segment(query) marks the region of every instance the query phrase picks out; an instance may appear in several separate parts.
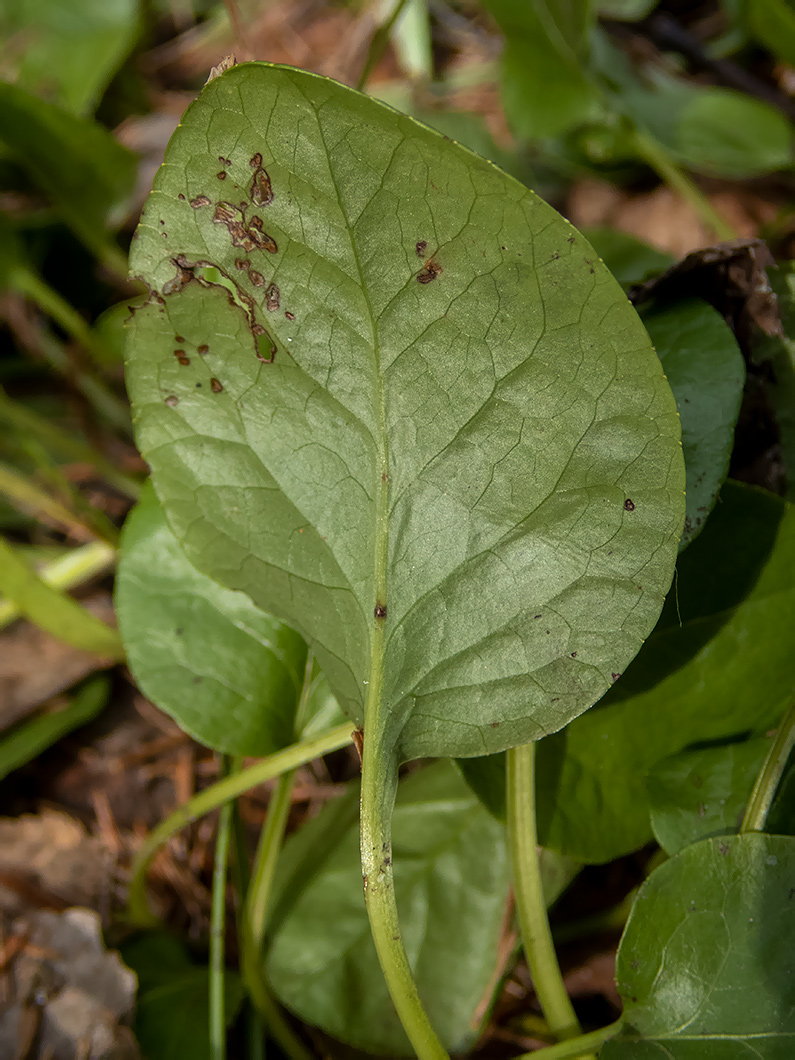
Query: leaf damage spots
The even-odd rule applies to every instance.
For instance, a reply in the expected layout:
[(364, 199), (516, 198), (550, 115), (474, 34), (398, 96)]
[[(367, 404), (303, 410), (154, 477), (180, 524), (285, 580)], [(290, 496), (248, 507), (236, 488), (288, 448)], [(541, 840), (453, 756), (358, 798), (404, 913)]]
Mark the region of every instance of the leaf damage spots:
[(193, 209), (197, 209), (211, 205), (211, 200), (206, 194), (201, 194), (190, 200), (190, 205)]
[(186, 340), (183, 336), (179, 335), (175, 335), (174, 340), (176, 343), (180, 344), (184, 344)]
[(179, 402), (179, 398), (175, 395), (170, 395), (165, 398), (165, 404), (169, 407), (173, 408), (177, 406)]
[(424, 267), (417, 276), (417, 282), (424, 285), (431, 283), (443, 272), (442, 266), (431, 257), (425, 262)]
[(186, 197), (183, 193), (179, 193), (178, 196), (178, 200), (183, 201), (185, 201)]
[(210, 382), (211, 389), (213, 393), (218, 393), (222, 392), (224, 388), (223, 385), (217, 378), (213, 377)]
[(222, 164), (227, 167), (231, 166), (231, 160), (219, 155), (217, 160)]
[(261, 273), (253, 269), (249, 271), (249, 277), (253, 285), (259, 287), (263, 286), (265, 281), (264, 277)]
[(264, 249), (273, 254), (277, 253), (278, 248), (274, 239), (263, 230), (263, 221), (259, 216), (253, 216), (250, 222), (249, 231), (249, 235), (259, 249)]
[(249, 269), (251, 264), (250, 260), (246, 259), (241, 259), (239, 258), (235, 260), (235, 267), (240, 271), (245, 271)]
[(387, 615), (387, 610), (386, 606), (379, 601), (376, 605), (374, 611), (374, 617), (379, 620), (385, 619)]
[(635, 510), (635, 505), (633, 501), (629, 498), (627, 498), (624, 503), (624, 508), (627, 512), (631, 512)]
[(206, 344), (202, 344), (197, 347), (197, 352), (201, 355), (205, 355), (209, 353), (209, 346)]
[(295, 320), (295, 316), (292, 312), (288, 311), (285, 311), (285, 317), (289, 322), (293, 322)]
[(175, 357), (180, 365), (185, 366), (191, 365), (190, 358), (186, 354), (184, 349), (175, 349), (173, 352)]
[(262, 166), (263, 160), (262, 154), (260, 152), (256, 152), (250, 160), (249, 164), (251, 168), (256, 169)]
[(621, 676), (621, 672), (613, 672), (611, 675), (613, 682), (617, 681)]
[(416, 243), (415, 247), (415, 251), (418, 257), (423, 258), (427, 249), (427, 241), (421, 240)]
[(268, 312), (273, 312), (279, 309), (280, 303), (280, 291), (278, 285), (272, 281), (268, 286), (265, 292), (265, 305)]
[(260, 167), (256, 169), (252, 182), (250, 190), (250, 197), (252, 204), (264, 206), (270, 204), (273, 200), (274, 196), (271, 181), (269, 175), (266, 170)]
[(170, 259), (176, 270), (175, 276), (164, 284), (162, 291), (164, 296), (175, 294), (182, 290), (194, 278), (193, 268), (184, 264), (182, 259)]
[(226, 179), (227, 175), (226, 171), (222, 170), (223, 171), (219, 171), (216, 175), (217, 179), (222, 181)]

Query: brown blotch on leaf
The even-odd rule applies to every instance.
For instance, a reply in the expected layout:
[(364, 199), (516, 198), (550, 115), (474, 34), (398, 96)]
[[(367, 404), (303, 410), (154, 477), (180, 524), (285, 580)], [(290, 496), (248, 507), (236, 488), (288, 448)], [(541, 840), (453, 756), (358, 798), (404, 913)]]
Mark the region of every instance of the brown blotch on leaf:
[(194, 279), (194, 273), (192, 268), (184, 267), (178, 259), (171, 259), (176, 271), (175, 276), (164, 284), (162, 291), (163, 295), (170, 295), (181, 291), (190, 281)]
[(211, 199), (207, 196), (202, 194), (190, 200), (190, 206), (195, 209), (207, 206), (211, 204)]
[(235, 267), (241, 271), (245, 271), (249, 269), (251, 264), (250, 260), (244, 259), (235, 259)]
[(206, 355), (209, 351), (209, 346), (206, 344), (202, 344), (197, 347), (197, 352), (201, 355)]
[(260, 249), (264, 249), (273, 254), (277, 253), (278, 248), (274, 239), (263, 230), (263, 221), (259, 216), (253, 216), (250, 222), (248, 234), (256, 246)]
[(260, 324), (254, 324), (251, 329), (254, 336), (260, 336), (266, 334), (266, 330), (264, 326)]
[(612, 679), (614, 682), (620, 678), (621, 674), (620, 672), (613, 672), (611, 675)]
[(218, 393), (222, 392), (224, 388), (222, 383), (218, 379), (213, 377), (210, 382), (211, 389), (213, 393)]
[(416, 243), (415, 250), (418, 257), (423, 257), (427, 249), (427, 241), (421, 240)]
[(427, 284), (435, 280), (443, 271), (442, 266), (437, 262), (431, 258), (425, 264), (424, 268), (417, 276), (417, 281), (421, 284)]
[(228, 225), (238, 223), (240, 223), (238, 215), (239, 213), (238, 209), (230, 203), (221, 201), (217, 204), (213, 215), (213, 223)]
[(218, 156), (218, 161), (224, 165), (226, 166), (230, 166), (231, 164), (231, 160), (222, 156)]
[(262, 166), (263, 159), (261, 153), (257, 152), (253, 156), (250, 160), (250, 166), (255, 169)]
[(265, 292), (265, 302), (266, 308), (270, 313), (278, 310), (280, 303), (280, 292), (279, 287), (274, 283), (270, 283)]
[(377, 619), (385, 619), (387, 614), (387, 607), (379, 602), (376, 606), (374, 610), (374, 617)]
[(189, 357), (184, 355), (177, 358), (178, 362), (181, 366), (189, 366), (191, 362)]
[(285, 317), (288, 321), (292, 322), (295, 320), (295, 316), (292, 312), (288, 311), (285, 311)]
[(263, 285), (265, 281), (263, 275), (259, 272), (255, 270), (249, 270), (249, 277), (251, 281), (255, 286), (259, 287)]
[(256, 205), (267, 205), (271, 203), (274, 197), (270, 178), (266, 170), (260, 167), (255, 172), (250, 191), (250, 198), (252, 203)]
[(216, 175), (217, 179), (221, 180), (225, 180), (227, 175), (225, 171), (221, 170), (223, 171), (219, 171)]
[(165, 400), (166, 405), (173, 408), (177, 406), (179, 402), (179, 398), (175, 395), (169, 395)]
[(624, 503), (624, 508), (627, 512), (631, 512), (635, 510), (635, 505), (633, 501), (629, 498), (627, 498)]
[(185, 201), (186, 197), (184, 194), (180, 193), (178, 195), (178, 200), (183, 201)]
[(179, 335), (175, 335), (174, 341), (181, 344), (186, 342), (184, 341), (186, 341), (184, 337)]

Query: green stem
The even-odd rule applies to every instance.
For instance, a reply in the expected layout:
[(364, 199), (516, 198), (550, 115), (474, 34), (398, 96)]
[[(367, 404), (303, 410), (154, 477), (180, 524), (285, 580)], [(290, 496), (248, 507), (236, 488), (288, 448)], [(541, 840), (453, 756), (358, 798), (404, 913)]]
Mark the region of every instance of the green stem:
[[(242, 965), (244, 945), (244, 933), (246, 929), (246, 904), (250, 879), (248, 845), (246, 841), (245, 827), (239, 811), (239, 804), (236, 799), (232, 804), (233, 810), (232, 842), (233, 846), (232, 877), (237, 899), (235, 911), (239, 950)], [(264, 1060), (264, 1044), (265, 1034), (264, 1021), (253, 1003), (248, 1003), (245, 1016), (248, 1051), (248, 1060)], [(233, 767), (233, 772), (240, 769), (242, 759), (236, 758)]]
[(189, 800), (177, 809), (146, 838), (137, 852), (132, 865), (127, 909), (130, 922), (142, 926), (151, 926), (159, 922), (149, 909), (146, 896), (146, 869), (160, 847), (189, 823), (253, 788), (284, 773), (332, 751), (342, 748), (352, 741), (352, 728), (350, 723), (345, 723), (312, 739), (299, 742), (270, 756), (230, 777), (222, 779)]
[[(71, 550), (65, 554), (42, 565), (38, 572), (39, 578), (48, 585), (62, 591), (68, 591), (96, 577), (112, 570), (116, 562), (117, 550), (105, 542), (92, 542)], [(0, 631), (22, 614), (21, 610), (12, 600), (0, 599)]]
[(714, 231), (719, 240), (726, 241), (737, 239), (737, 233), (729, 223), (716, 210), (691, 178), (675, 164), (656, 139), (636, 126), (632, 132), (632, 138), (637, 153), (660, 177), (668, 185), (693, 207), (704, 224)]
[(623, 1027), (623, 1018), (619, 1018), (617, 1021), (601, 1029), (545, 1048), (521, 1055), (513, 1060), (572, 1060), (599, 1047), (607, 1041), (617, 1035)]
[(292, 794), (296, 771), (291, 770), (280, 776), (269, 800), (266, 821), (261, 833), (253, 872), (248, 894), (246, 918), (255, 955), (259, 954), (263, 940), (267, 911), (273, 879), (292, 801)]
[(775, 738), (757, 778), (739, 831), (743, 833), (764, 831), (768, 813), (795, 741), (795, 699), (793, 699), (779, 727)]
[(134, 501), (140, 497), (141, 483), (131, 476), (119, 471), (110, 461), (88, 444), (74, 437), (56, 424), (23, 404), (13, 400), (0, 388), (0, 418), (17, 432), (31, 435), (36, 438), (51, 452), (61, 459), (92, 464), (106, 481), (125, 496)]
[[(225, 947), (226, 891), (229, 845), (234, 803), (230, 801), (221, 807), (217, 833), (213, 874), (210, 929), (209, 974), (209, 1012), (210, 1052), (212, 1060), (226, 1060), (226, 1026), (224, 985), (225, 971)], [(223, 754), (221, 762), (221, 777), (227, 777), (230, 773), (230, 757)]]
[(371, 41), (364, 67), (357, 83), (356, 87), (358, 91), (363, 91), (366, 84), (374, 68), (382, 56), (387, 44), (393, 27), (406, 5), (407, 0), (396, 0), (391, 13), (375, 32)]
[[(389, 992), (402, 1024), (419, 1060), (447, 1060), (447, 1053), (432, 1027), (420, 999), (402, 939), (395, 896), (392, 863), (391, 820), (397, 786), (397, 766), (393, 752), (384, 748), (376, 718), (370, 716), (364, 730), (361, 801), (361, 854), (365, 899), (372, 935)], [(370, 693), (376, 704), (380, 695), (381, 666), (374, 665), (371, 670)]]
[(516, 903), (523, 945), (539, 1004), (553, 1036), (561, 1041), (581, 1036), (581, 1029), (565, 987), (553, 944), (544, 898), (538, 851), (535, 804), (535, 744), (531, 743), (509, 750), (507, 756), (507, 816)]
[(0, 493), (4, 495), (15, 508), (37, 520), (43, 517), (60, 525), (59, 528), (76, 537), (104, 537), (111, 546), (117, 545), (117, 532), (114, 527), (94, 526), (44, 491), (30, 479), (4, 463), (0, 463)]

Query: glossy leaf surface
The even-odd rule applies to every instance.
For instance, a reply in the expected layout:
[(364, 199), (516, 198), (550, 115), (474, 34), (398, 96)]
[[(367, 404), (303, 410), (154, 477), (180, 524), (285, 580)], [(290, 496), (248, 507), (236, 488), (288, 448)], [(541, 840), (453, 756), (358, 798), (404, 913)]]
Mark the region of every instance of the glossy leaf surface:
[(677, 853), (688, 844), (714, 836), (737, 833), (754, 783), (770, 746), (770, 740), (761, 737), (744, 742), (683, 752), (659, 763), (650, 771), (647, 783), (650, 803), (651, 823), (655, 838), (669, 855)]
[(745, 380), (745, 364), (733, 333), (720, 315), (704, 302), (692, 300), (644, 313), (643, 318), (675, 396), (682, 425), (682, 439), (686, 470), (686, 515), (680, 550), (688, 545), (701, 531), (717, 500), (719, 490), (727, 476)]
[(263, 757), (291, 744), (295, 738), (295, 712), (304, 674), (307, 647), (298, 634), (255, 606), (245, 594), (225, 589), (191, 567), (169, 527), (151, 486), (146, 484), (141, 500), (126, 522), (116, 583), (116, 610), (129, 665), (143, 693), (174, 718), (183, 729), (208, 746), (229, 753)]
[(618, 951), (616, 978), (624, 1003), (625, 1028), (621, 1036), (606, 1044), (599, 1056), (607, 1060), (645, 1060), (660, 1057), (681, 1060), (789, 1060), (795, 1048), (795, 1010), (792, 983), (792, 940), (795, 924), (792, 887), (795, 870), (795, 839), (748, 833), (741, 836), (710, 839), (690, 846), (654, 871), (639, 892)]
[[(458, 1053), (472, 1044), (477, 1028), (476, 1011), (498, 972), (498, 947), (508, 899), (509, 870), (503, 828), (482, 807), (450, 763), (437, 763), (409, 776), (400, 786), (393, 819), (394, 878), (403, 933), (420, 994), (437, 1032), (449, 1048)], [(345, 830), (319, 858), (317, 844), (344, 808), (331, 805), (287, 843), (274, 892), (276, 912), (269, 929), (268, 978), (280, 999), (302, 1019), (359, 1048), (380, 1054), (407, 1056), (413, 1055), (383, 982), (370, 932), (362, 891), (355, 789)], [(289, 870), (303, 857), (310, 856), (313, 876), (296, 886)]]
[[(172, 140), (137, 234), (132, 269), (147, 278), (153, 297), (134, 314), (128, 350), (128, 381), (137, 417), (138, 440), (175, 533), (195, 566), (305, 633), (344, 709), (360, 721), (366, 709), (389, 753), (402, 758), (493, 752), (558, 728), (592, 704), (631, 659), (652, 627), (670, 581), (683, 512), (683, 471), (673, 399), (641, 324), (616, 283), (572, 227), (528, 190), (466, 150), (375, 101), (316, 76), (263, 64), (244, 64), (212, 81), (188, 111)], [(218, 268), (226, 286), (208, 284), (202, 269)]]
[(595, 710), (540, 745), (538, 770), (539, 838), (542, 843), (585, 862), (604, 862), (638, 848), (651, 838), (646, 773), (656, 762), (698, 741), (716, 740), (749, 732), (761, 734), (779, 721), (783, 705), (795, 684), (795, 666), (790, 633), (795, 623), (795, 513), (784, 501), (762, 491), (728, 482), (703, 534), (679, 557), (677, 591), (672, 589), (661, 619), (637, 660)]

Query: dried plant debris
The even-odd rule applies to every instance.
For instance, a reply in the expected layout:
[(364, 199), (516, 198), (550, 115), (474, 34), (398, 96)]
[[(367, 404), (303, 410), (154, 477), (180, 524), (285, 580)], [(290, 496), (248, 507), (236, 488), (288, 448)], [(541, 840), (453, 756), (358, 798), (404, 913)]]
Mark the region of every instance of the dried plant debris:
[(86, 908), (72, 908), (63, 912), (37, 911), (17, 919), (10, 928), (10, 936), (21, 943), (4, 973), (6, 996), (11, 1000), (0, 1013), (0, 1057), (48, 1056), (53, 1060), (140, 1060), (140, 1052), (128, 1024), (132, 1020), (137, 983), (136, 974), (124, 965), (117, 953), (105, 951), (98, 914)]
[(783, 334), (777, 298), (771, 287), (766, 270), (775, 263), (767, 246), (762, 239), (739, 239), (691, 252), (664, 273), (646, 282), (630, 288), (627, 295), (636, 306), (653, 298), (665, 301), (673, 301), (683, 298), (698, 297), (707, 302), (722, 314), (734, 331), (743, 347), (747, 348), (751, 325), (756, 325), (768, 336)]

